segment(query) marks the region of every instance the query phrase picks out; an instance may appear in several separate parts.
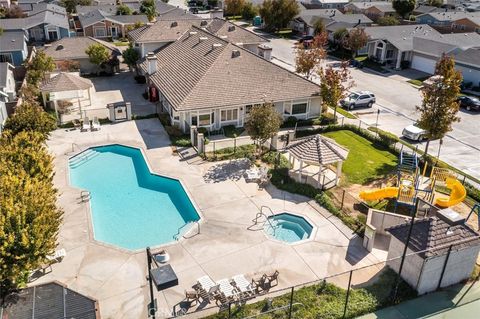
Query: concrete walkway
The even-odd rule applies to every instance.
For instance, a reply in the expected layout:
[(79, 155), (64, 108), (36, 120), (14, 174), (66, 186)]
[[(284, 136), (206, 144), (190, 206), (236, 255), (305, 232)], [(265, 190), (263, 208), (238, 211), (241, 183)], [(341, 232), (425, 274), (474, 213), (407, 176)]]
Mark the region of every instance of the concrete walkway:
[(460, 285), (456, 285), (442, 291), (426, 295), (400, 304), (392, 307), (386, 308), (377, 312), (360, 317), (362, 319), (388, 319), (392, 318), (399, 319), (431, 318), (440, 319), (470, 319), (479, 318), (480, 304), (480, 282), (478, 281), (474, 284)]
[[(102, 319), (147, 318), (148, 293), (146, 256), (144, 251), (131, 251), (111, 246), (95, 240), (92, 230), (89, 204), (79, 200), (80, 190), (69, 185), (68, 158), (87, 147), (117, 143), (142, 148), (153, 172), (181, 179), (202, 217), (200, 234), (155, 249), (166, 248), (171, 257), (171, 264), (179, 279), (179, 285), (154, 294), (158, 304), (157, 319), (170, 316), (174, 307), (179, 305), (185, 299), (185, 290), (189, 290), (199, 277), (208, 275), (215, 281), (244, 273), (247, 278), (277, 269), (280, 273), (278, 289), (313, 281), (331, 275), (379, 262), (385, 259), (385, 255), (368, 253), (362, 246), (361, 240), (339, 220), (310, 199), (281, 191), (272, 186), (260, 190), (255, 183), (246, 183), (242, 175), (248, 166), (243, 160), (212, 163), (200, 161), (190, 164), (180, 156), (173, 154), (168, 137), (157, 118), (101, 126), (100, 132), (80, 132), (76, 130), (60, 129), (53, 132), (48, 142), (49, 149), (55, 156), (55, 173), (54, 182), (60, 193), (58, 202), (65, 212), (59, 235), (59, 248), (65, 248), (68, 254), (60, 263), (53, 265), (51, 272), (37, 279), (32, 285), (56, 280), (81, 293), (98, 300)], [(264, 234), (262, 227), (256, 230), (248, 229), (261, 205), (267, 205), (276, 213), (287, 211), (307, 218), (316, 228), (312, 238), (292, 245), (273, 240)], [(354, 284), (366, 282), (380, 270), (380, 265), (371, 267), (354, 278)], [(337, 280), (339, 285), (346, 285), (347, 279), (345, 275)], [(211, 304), (199, 307), (212, 307), (213, 311), (219, 310)]]

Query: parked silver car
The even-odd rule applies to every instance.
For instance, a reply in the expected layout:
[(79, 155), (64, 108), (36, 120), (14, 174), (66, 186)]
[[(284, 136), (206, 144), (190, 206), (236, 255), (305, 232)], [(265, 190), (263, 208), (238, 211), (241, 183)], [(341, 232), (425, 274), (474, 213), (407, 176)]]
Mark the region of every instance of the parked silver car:
[(357, 107), (361, 107), (362, 106), (371, 108), (376, 101), (375, 96), (372, 92), (368, 91), (360, 91), (358, 92), (353, 92), (349, 94), (346, 98), (341, 100), (340, 102), (341, 106), (347, 109), (352, 110)]
[(402, 136), (410, 140), (415, 141), (419, 141), (419, 142), (424, 140), (427, 139), (428, 133), (427, 131), (418, 127), (414, 125), (410, 125), (406, 127), (405, 127), (402, 132)]

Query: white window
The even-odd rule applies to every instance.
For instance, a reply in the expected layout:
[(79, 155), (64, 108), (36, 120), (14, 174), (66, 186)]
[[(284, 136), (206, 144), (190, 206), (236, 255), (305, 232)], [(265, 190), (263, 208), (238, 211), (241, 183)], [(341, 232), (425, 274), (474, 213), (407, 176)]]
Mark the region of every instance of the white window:
[(307, 103), (300, 103), (296, 104), (293, 104), (292, 107), (292, 113), (290, 114), (303, 114), (307, 113)]
[(106, 29), (103, 27), (98, 27), (100, 28), (95, 28), (95, 37), (106, 37)]
[(229, 121), (233, 121), (238, 120), (238, 109), (231, 109), (227, 110), (221, 110), (221, 120), (222, 122)]
[(199, 115), (199, 125), (202, 126), (209, 126), (211, 122), (210, 121), (210, 114), (201, 114), (203, 115)]

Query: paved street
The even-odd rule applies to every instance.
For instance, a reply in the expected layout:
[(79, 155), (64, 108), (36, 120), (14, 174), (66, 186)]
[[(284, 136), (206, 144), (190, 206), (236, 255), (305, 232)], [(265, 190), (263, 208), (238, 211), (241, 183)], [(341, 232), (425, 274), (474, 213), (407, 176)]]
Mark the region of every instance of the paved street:
[[(351, 68), (351, 74), (355, 83), (353, 90), (369, 90), (375, 94), (377, 102), (372, 109), (357, 109), (354, 113), (359, 116), (362, 121), (372, 125), (376, 124), (377, 110), (380, 109), (379, 121), (379, 127), (400, 136), (404, 127), (413, 123), (418, 117), (414, 106), (421, 104), (421, 96), (419, 90), (406, 82), (410, 78), (423, 76), (415, 71), (392, 72), (386, 75), (381, 75), (367, 69), (362, 70)], [(454, 130), (447, 135), (442, 146), (440, 159), (473, 176), (480, 179), (480, 145), (478, 141), (480, 137), (480, 128), (478, 121), (480, 114), (461, 110), (459, 114), (462, 121), (454, 125)], [(278, 38), (258, 32), (271, 40), (273, 62), (293, 71), (295, 63), (294, 47), (295, 41), (291, 40)], [(439, 141), (430, 142), (429, 154), (437, 156), (438, 152)], [(328, 59), (324, 63), (335, 63), (336, 61)], [(423, 149), (424, 145), (420, 142), (419, 149)], [(313, 79), (317, 84), (319, 79)]]

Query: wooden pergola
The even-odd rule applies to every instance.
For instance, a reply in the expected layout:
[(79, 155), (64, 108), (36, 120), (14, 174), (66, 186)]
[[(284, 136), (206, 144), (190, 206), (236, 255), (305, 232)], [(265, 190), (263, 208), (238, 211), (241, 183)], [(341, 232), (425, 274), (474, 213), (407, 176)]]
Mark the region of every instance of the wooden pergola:
[(296, 140), (286, 147), (289, 154), (289, 161), (294, 168), (295, 160), (299, 160), (298, 181), (302, 183), (302, 173), (305, 168), (311, 165), (318, 167), (317, 186), (322, 186), (323, 169), (329, 165), (336, 164), (335, 181), (335, 185), (337, 185), (341, 174), (343, 161), (347, 158), (349, 151), (345, 148), (341, 146), (331, 139), (318, 134)]

